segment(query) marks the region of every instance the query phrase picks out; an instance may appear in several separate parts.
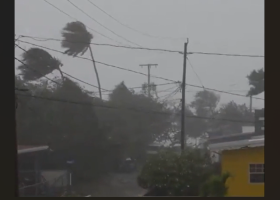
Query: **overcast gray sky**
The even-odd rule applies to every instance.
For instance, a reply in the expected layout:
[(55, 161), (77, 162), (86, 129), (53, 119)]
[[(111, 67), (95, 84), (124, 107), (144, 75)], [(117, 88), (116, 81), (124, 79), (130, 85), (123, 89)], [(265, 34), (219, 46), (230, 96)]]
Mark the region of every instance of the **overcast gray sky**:
[[(70, 0), (99, 22), (119, 35), (144, 47), (155, 48), (162, 48), (183, 51), (184, 42), (189, 38), (188, 51), (215, 52), (223, 53), (264, 55), (264, 0), (259, 0), (90, 0), (95, 4), (120, 21), (138, 30), (151, 35), (162, 37), (170, 37), (176, 39), (160, 39), (146, 36), (131, 30), (119, 24), (100, 11), (86, 0)], [(264, 68), (264, 58), (231, 57), (202, 55), (189, 55), (189, 59), (205, 87), (241, 94), (245, 94), (249, 87), (246, 77), (252, 70)], [(157, 68), (152, 67), (151, 74), (175, 80), (182, 81), (183, 56), (175, 53), (165, 53), (153, 51), (135, 50), (98, 46), (92, 46), (96, 60), (125, 68), (147, 73), (147, 69), (139, 67), (139, 64), (154, 63), (158, 64)], [(61, 39), (61, 31), (65, 24), (74, 21), (42, 0), (15, 0), (15, 35), (27, 35), (40, 37)], [(97, 64), (102, 88), (113, 89), (116, 84), (124, 80), (128, 87), (136, 87), (147, 81), (147, 77), (110, 67)], [(54, 56), (60, 59), (64, 64), (63, 71), (92, 84), (97, 85), (93, 67), (91, 62), (49, 51)], [(51, 3), (89, 27), (127, 46), (132, 45), (108, 31), (71, 5), (67, 0), (47, 0)], [(22, 40), (63, 51), (59, 41), (35, 41), (24, 37)], [(238, 103), (244, 103), (248, 105), (250, 99), (221, 93), (221, 104), (233, 100)], [(186, 83), (202, 86), (188, 62)], [(93, 42), (98, 43), (118, 44), (89, 30), (94, 36)], [(186, 102), (190, 102), (198, 88), (187, 87)], [(258, 108), (264, 107), (264, 100), (253, 100), (253, 107)], [(151, 81), (160, 84), (168, 81), (152, 78)], [(19, 59), (22, 51), (16, 48), (16, 55)], [(172, 86), (159, 86), (157, 90), (163, 90)], [(26, 50), (32, 46), (20, 43)], [(85, 85), (86, 89), (93, 91), (97, 89)], [(180, 98), (180, 92), (173, 99)], [(89, 51), (84, 56), (90, 58)], [(169, 93), (160, 93), (160, 97)]]

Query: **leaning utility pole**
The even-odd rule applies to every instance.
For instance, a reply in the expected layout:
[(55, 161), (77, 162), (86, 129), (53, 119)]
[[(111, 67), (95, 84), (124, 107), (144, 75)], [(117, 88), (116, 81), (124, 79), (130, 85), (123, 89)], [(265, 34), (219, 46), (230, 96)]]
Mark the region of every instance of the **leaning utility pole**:
[(186, 77), (186, 72), (187, 56), (187, 52), (188, 38), (186, 43), (184, 43), (184, 53), (183, 68), (183, 72), (182, 89), (182, 105), (181, 122), (181, 151), (183, 152), (185, 145), (185, 95)]
[(150, 91), (150, 69), (152, 66), (156, 66), (155, 67), (159, 65), (157, 64), (140, 64), (142, 65), (138, 65), (142, 67), (147, 67), (148, 69), (148, 96), (150, 97), (151, 96)]

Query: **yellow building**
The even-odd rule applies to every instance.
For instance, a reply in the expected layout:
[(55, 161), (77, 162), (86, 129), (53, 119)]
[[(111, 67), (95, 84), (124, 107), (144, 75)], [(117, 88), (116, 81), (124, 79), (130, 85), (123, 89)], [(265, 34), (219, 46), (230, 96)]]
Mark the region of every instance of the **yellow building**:
[(223, 172), (229, 172), (232, 176), (227, 182), (227, 186), (229, 187), (227, 196), (232, 197), (264, 197), (264, 134), (248, 133), (243, 133), (241, 134), (237, 134), (209, 139), (209, 144), (210, 150), (215, 152), (219, 152), (221, 156), (220, 158)]

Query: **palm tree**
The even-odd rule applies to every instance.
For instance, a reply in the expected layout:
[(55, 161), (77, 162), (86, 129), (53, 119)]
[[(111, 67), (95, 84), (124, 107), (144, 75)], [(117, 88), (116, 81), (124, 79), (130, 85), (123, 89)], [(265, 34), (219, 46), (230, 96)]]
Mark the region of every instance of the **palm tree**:
[(263, 92), (264, 92), (264, 77), (265, 79), (264, 70), (262, 69), (258, 70), (253, 70), (247, 77), (249, 84), (251, 87), (247, 95), (250, 96), (254, 96), (259, 94)]
[(22, 60), (25, 64), (20, 65), (17, 69), (21, 70), (21, 75), (23, 75), (23, 79), (29, 81), (33, 81), (41, 78), (54, 71), (54, 70), (58, 70), (61, 75), (63, 81), (64, 77), (60, 67), (64, 65), (61, 62), (61, 61), (56, 58), (51, 56), (48, 52), (39, 48), (30, 48), (29, 50), (25, 51), (22, 55), (23, 60)]
[(93, 35), (87, 31), (86, 27), (82, 22), (76, 21), (77, 22), (73, 22), (67, 23), (62, 32), (62, 36), (64, 39), (61, 44), (63, 48), (66, 48), (65, 54), (75, 57), (79, 54), (83, 55), (89, 48), (94, 68), (95, 71), (98, 84), (100, 99), (102, 99), (101, 89), (99, 77), (96, 66), (92, 51), (90, 44), (92, 39), (93, 39)]
[(250, 98), (250, 110), (252, 113), (252, 96), (258, 95), (259, 94), (263, 92), (264, 92), (264, 70), (262, 69), (258, 70), (253, 70), (247, 77), (249, 84), (251, 87), (248, 93), (247, 94)]

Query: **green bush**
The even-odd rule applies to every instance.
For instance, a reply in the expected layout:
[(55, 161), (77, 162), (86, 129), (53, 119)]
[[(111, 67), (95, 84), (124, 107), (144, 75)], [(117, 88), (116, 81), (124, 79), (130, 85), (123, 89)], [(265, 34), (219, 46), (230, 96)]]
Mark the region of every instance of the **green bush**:
[(226, 172), (221, 175), (214, 175), (212, 176), (202, 185), (201, 192), (200, 196), (207, 197), (225, 197), (227, 193), (228, 189), (228, 188), (226, 185), (226, 181), (231, 177), (230, 173)]
[(141, 187), (150, 191), (153, 190), (158, 191), (158, 196), (198, 196), (200, 192), (201, 184), (205, 182), (214, 172), (214, 167), (211, 161), (210, 154), (207, 150), (193, 149), (187, 149), (180, 155), (170, 150), (159, 152), (159, 154), (154, 155), (149, 158), (143, 167), (141, 172), (138, 178), (138, 183)]

